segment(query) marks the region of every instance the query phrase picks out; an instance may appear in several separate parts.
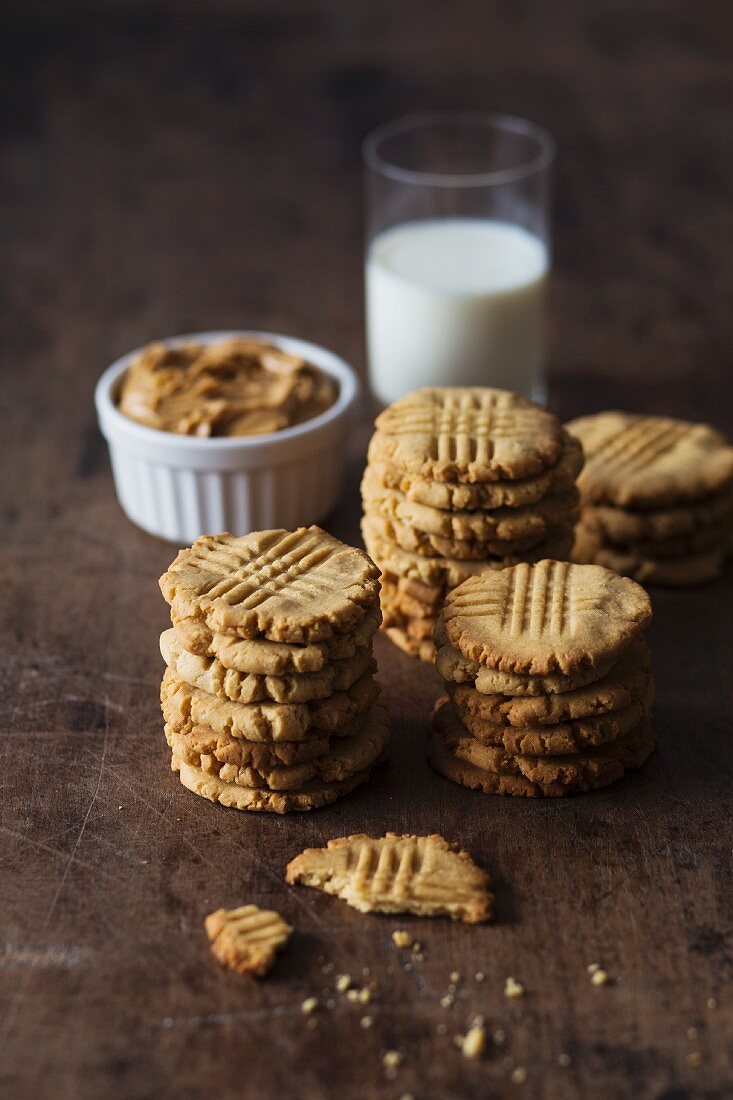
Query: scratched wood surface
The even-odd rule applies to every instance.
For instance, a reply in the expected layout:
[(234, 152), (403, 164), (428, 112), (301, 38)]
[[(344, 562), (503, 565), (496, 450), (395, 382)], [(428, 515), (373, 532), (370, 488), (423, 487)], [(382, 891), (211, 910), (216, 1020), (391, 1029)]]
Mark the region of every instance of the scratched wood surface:
[[(659, 752), (639, 776), (594, 796), (534, 803), (470, 795), (429, 772), (423, 757), (427, 713), (439, 687), (434, 673), (378, 640), (379, 675), (394, 724), (393, 758), (368, 787), (322, 813), (282, 818), (239, 815), (194, 798), (170, 774), (158, 709), (158, 637), (167, 616), (155, 582), (173, 550), (130, 526), (117, 506), (90, 399), (96, 376), (114, 356), (156, 335), (250, 324), (315, 338), (363, 365), (358, 142), (371, 125), (403, 111), (437, 105), (501, 108), (538, 119), (559, 140), (551, 404), (563, 416), (613, 405), (703, 417), (731, 430), (730, 7), (677, 2), (373, 2), (46, 4), (12, 0), (3, 5), (0, 187), (3, 197), (2, 431), (1, 682), (0, 1095), (12, 1098), (305, 1098), (664, 1097), (731, 1096), (730, 659), (731, 578), (697, 591), (654, 594)], [(440, 832), (463, 843), (496, 879), (497, 923), (480, 929), (410, 921), (425, 956), (410, 969), (390, 938), (402, 921), (363, 917), (334, 899), (283, 884), (283, 867), (301, 848), (353, 830)], [(270, 980), (257, 984), (222, 972), (208, 955), (201, 920), (212, 908), (249, 901), (277, 908), (298, 931)], [(477, 1012), (506, 1036), (480, 1063), (462, 1060), (452, 1041)], [(335, 973), (366, 970), (380, 991), (367, 1010), (331, 993)], [(344, 538), (357, 539), (356, 462), (342, 507), (328, 525)], [(307, 1027), (299, 1004), (309, 995), (336, 1002)], [(386, 1080), (380, 1056), (389, 1048), (405, 1054), (395, 1080)], [(594, 989), (585, 968), (603, 962), (614, 984)], [(509, 974), (525, 983), (527, 996), (511, 1002), (501, 992)], [(461, 975), (454, 1007), (440, 1007), (454, 970)]]

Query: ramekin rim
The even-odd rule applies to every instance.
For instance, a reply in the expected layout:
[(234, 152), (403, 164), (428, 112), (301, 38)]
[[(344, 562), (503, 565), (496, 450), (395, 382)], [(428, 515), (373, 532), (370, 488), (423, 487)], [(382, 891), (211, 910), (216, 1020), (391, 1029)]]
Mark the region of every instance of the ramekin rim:
[[(355, 370), (345, 359), (329, 349), (299, 337), (253, 329), (227, 329), (188, 333), (150, 341), (116, 358), (103, 372), (95, 385), (94, 400), (99, 419), (107, 418), (111, 427), (140, 442), (160, 445), (163, 450), (174, 449), (190, 444), (192, 453), (227, 453), (264, 447), (268, 449), (315, 433), (338, 420), (352, 408), (360, 392), (360, 383)], [(335, 403), (317, 416), (298, 424), (277, 431), (248, 436), (224, 437), (198, 437), (169, 432), (138, 423), (119, 411), (112, 394), (114, 386), (135, 357), (151, 343), (162, 343), (172, 348), (194, 340), (205, 344), (232, 337), (257, 339), (274, 344), (286, 351), (299, 354), (339, 381), (339, 391)]]

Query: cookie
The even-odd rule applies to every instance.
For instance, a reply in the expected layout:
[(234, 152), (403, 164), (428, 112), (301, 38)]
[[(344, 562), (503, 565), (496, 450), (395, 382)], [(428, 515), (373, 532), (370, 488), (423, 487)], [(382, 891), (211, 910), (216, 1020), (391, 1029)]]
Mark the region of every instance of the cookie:
[(548, 530), (562, 524), (574, 524), (579, 500), (577, 489), (547, 497), (533, 505), (514, 508), (500, 508), (493, 511), (453, 511), (441, 510), (414, 502), (398, 491), (383, 488), (368, 466), (362, 481), (361, 489), (365, 510), (373, 511), (392, 521), (401, 523), (429, 535), (451, 540), (482, 543), (491, 540), (509, 541), (531, 537), (543, 537)]
[(231, 633), (247, 638), (263, 635), (276, 642), (305, 643), (321, 641), (357, 626), (377, 600), (379, 571), (363, 551), (347, 546), (316, 526), (292, 531), (279, 530), (260, 532), (237, 538), (229, 534), (199, 537), (191, 548), (182, 550), (158, 583), (177, 620), (189, 617), (203, 620), (213, 633)]
[(610, 505), (597, 504), (584, 506), (582, 513), (582, 521), (585, 526), (598, 533), (604, 540), (621, 545), (637, 544), (646, 540), (654, 542), (691, 534), (704, 529), (729, 529), (733, 518), (733, 493), (728, 489), (700, 502), (681, 507), (643, 511), (635, 511)]
[[(630, 734), (589, 751), (559, 756), (513, 755), (495, 746), (482, 745), (469, 735), (461, 736), (461, 724), (451, 704), (446, 701), (439, 704), (433, 719), (434, 733), (430, 743), (429, 761), (438, 770), (466, 786), (473, 786), (491, 793), (523, 794), (556, 797), (575, 791), (588, 791), (606, 786), (622, 777), (626, 770), (641, 767), (655, 747), (656, 741), (650, 721), (645, 718)], [(497, 784), (496, 779), (525, 780), (515, 786)], [(454, 757), (455, 765), (446, 764), (445, 756)]]
[(178, 733), (172, 733), (171, 746), (177, 759), (191, 764), (206, 774), (241, 787), (266, 788), (272, 791), (298, 790), (315, 778), (323, 782), (340, 782), (346, 780), (353, 774), (369, 768), (382, 756), (389, 738), (386, 710), (378, 704), (361, 716), (353, 736), (335, 738), (330, 745), (328, 751), (310, 760), (292, 764), (268, 764), (262, 761), (256, 766), (252, 763), (240, 766), (234, 763), (223, 764), (212, 756), (191, 759), (190, 746), (182, 744)]
[[(471, 710), (484, 721), (497, 725), (510, 725), (518, 727), (544, 726), (618, 711), (646, 698), (652, 681), (650, 652), (643, 639), (637, 639), (611, 667), (604, 677), (589, 684), (566, 692), (524, 697), (512, 697), (500, 694), (486, 694), (476, 691)], [(454, 698), (466, 698), (465, 691), (475, 691), (473, 685), (454, 683), (460, 692), (452, 693), (451, 678), (447, 678), (447, 689)], [(440, 672), (440, 662), (436, 660), (436, 666)]]
[(644, 695), (620, 709), (544, 725), (512, 726), (502, 722), (496, 722), (486, 716), (492, 710), (481, 705), (492, 699), (464, 685), (448, 684), (448, 693), (458, 717), (468, 734), (484, 745), (497, 746), (512, 754), (551, 755), (563, 755), (597, 747), (629, 734), (648, 712), (653, 700), (653, 686), (649, 679)]
[(303, 673), (320, 671), (333, 661), (349, 659), (371, 642), (381, 622), (381, 612), (376, 604), (349, 633), (335, 635), (325, 641), (302, 645), (274, 642), (263, 638), (241, 639), (232, 635), (216, 634), (189, 617), (174, 624), (174, 628), (179, 645), (195, 655), (216, 657), (223, 666), (246, 674), (283, 676), (292, 673)]
[(585, 454), (585, 464), (577, 481), (583, 500), (592, 503), (603, 503), (638, 509), (656, 509), (695, 501), (729, 487), (733, 481), (733, 450), (719, 433), (709, 426), (667, 418), (637, 415), (614, 411), (578, 418), (565, 426), (581, 441)]
[(381, 596), (384, 619), (389, 618), (391, 612), (396, 612), (403, 616), (418, 619), (430, 619), (434, 622), (440, 613), (442, 602), (437, 605), (427, 605), (402, 592), (395, 586), (383, 583)]
[(363, 516), (361, 530), (368, 552), (380, 566), (384, 570), (434, 586), (454, 587), (469, 578), (490, 570), (502, 570), (509, 566), (518, 564), (520, 560), (535, 561), (547, 556), (563, 557), (569, 553), (572, 545), (572, 534), (555, 536), (541, 543), (533, 550), (525, 551), (520, 558), (511, 556), (475, 561), (469, 561), (438, 557), (428, 557), (405, 550), (386, 538), (382, 529), (373, 516)]
[(473, 483), (448, 482), (428, 480), (379, 461), (370, 461), (369, 468), (376, 482), (385, 488), (399, 491), (410, 501), (435, 509), (450, 511), (492, 510), (505, 507), (514, 508), (533, 504), (552, 494), (564, 493), (573, 488), (583, 464), (582, 446), (577, 438), (562, 430), (562, 451), (557, 463), (534, 476), (514, 480)]
[(399, 576), (386, 570), (382, 575), (382, 593), (388, 588), (393, 588), (402, 596), (406, 596), (424, 605), (440, 607), (443, 602), (446, 588), (442, 585), (429, 585), (414, 579)]
[(432, 664), (435, 657), (435, 646), (432, 640), (417, 640), (408, 636), (404, 629), (397, 626), (385, 627), (385, 633), (396, 646), (412, 657), (417, 657), (424, 662)]
[(278, 813), (309, 811), (331, 803), (344, 796), (369, 779), (373, 767), (382, 762), (379, 758), (373, 766), (356, 773), (341, 781), (331, 782), (312, 780), (298, 790), (284, 792), (242, 787), (205, 774), (199, 769), (180, 761), (174, 753), (171, 764), (172, 770), (178, 772), (182, 785), (199, 796), (226, 807), (242, 810)]
[(473, 577), (447, 594), (443, 615), (447, 638), (466, 658), (505, 671), (536, 675), (560, 672), (567, 675), (578, 669), (595, 668), (616, 659), (652, 619), (649, 595), (635, 582), (598, 566), (572, 564), (562, 561), (544, 560), (534, 565), (523, 563), (514, 567)]
[(212, 953), (223, 966), (236, 972), (263, 977), (271, 970), (277, 952), (287, 944), (293, 930), (275, 911), (263, 910), (254, 905), (247, 905), (232, 910), (220, 909), (208, 915), (204, 922)]
[(417, 641), (433, 640), (436, 619), (432, 617), (422, 617), (413, 618), (402, 613), (397, 608), (389, 609), (385, 611), (384, 623), (385, 629), (396, 627), (401, 630), (409, 637)]
[(467, 658), (449, 643), (443, 620), (439, 619), (434, 630), (437, 649), (435, 661), (437, 670), (444, 680), (459, 683), (470, 683), (485, 695), (510, 696), (533, 698), (566, 693), (595, 682), (610, 671), (613, 666), (613, 661), (593, 668), (579, 669), (568, 675), (557, 673), (545, 675), (522, 675), (488, 667)]
[(604, 544), (595, 534), (579, 524), (576, 530), (575, 542), (571, 557), (577, 562), (591, 562), (615, 571), (640, 583), (672, 588), (692, 586), (714, 580), (721, 574), (729, 549), (726, 544), (689, 556), (665, 560), (646, 558), (631, 549), (624, 551)]
[(183, 682), (167, 668), (161, 687), (161, 698), (165, 720), (177, 731), (187, 722), (209, 728), (214, 732), (253, 741), (297, 741), (314, 733), (334, 732), (367, 710), (375, 701), (380, 692), (371, 672), (367, 672), (346, 691), (337, 693), (327, 699), (315, 701), (309, 704), (281, 704), (275, 703), (241, 704), (213, 697)]
[(172, 749), (175, 736), (177, 756), (184, 762), (200, 768), (208, 774), (217, 774), (221, 765), (232, 765), (238, 770), (245, 767), (263, 768), (281, 765), (292, 765), (307, 762), (328, 753), (332, 738), (326, 733), (311, 736), (306, 739), (290, 742), (256, 742), (216, 733), (208, 727), (186, 722), (178, 724), (178, 728), (166, 723), (164, 729), (167, 742)]
[[(549, 535), (546, 531), (520, 538), (509, 540), (489, 539), (482, 542), (456, 540), (418, 530), (398, 520), (390, 519), (379, 513), (367, 509), (364, 516), (371, 519), (383, 538), (412, 553), (430, 557), (452, 558), (462, 561), (481, 561), (491, 558), (518, 557), (540, 544)], [(549, 537), (557, 533), (551, 530)]]
[(216, 658), (196, 656), (182, 647), (178, 641), (175, 630), (171, 628), (160, 636), (160, 649), (164, 660), (179, 679), (211, 695), (241, 703), (251, 703), (267, 701), (283, 703), (306, 702), (326, 698), (334, 692), (346, 690), (369, 669), (376, 671), (370, 645), (364, 646), (352, 657), (330, 663), (315, 673), (289, 673), (279, 677), (243, 673), (227, 668)]
[(326, 848), (307, 849), (289, 863), (286, 870), (286, 883), (310, 886), (339, 897), (360, 912), (407, 913), (425, 917), (445, 916), (468, 923), (484, 922), (492, 918), (494, 902), (489, 875), (476, 865), (468, 854), (438, 835), (416, 836), (387, 833), (385, 837), (375, 838), (362, 834), (330, 840)]
[(532, 402), (508, 391), (479, 387), (425, 388), (409, 394), (386, 409), (376, 420), (376, 431), (369, 446), (369, 462), (389, 464), (396, 469), (438, 481), (479, 482), (521, 478), (534, 475), (557, 462), (562, 450), (562, 429), (556, 418)]

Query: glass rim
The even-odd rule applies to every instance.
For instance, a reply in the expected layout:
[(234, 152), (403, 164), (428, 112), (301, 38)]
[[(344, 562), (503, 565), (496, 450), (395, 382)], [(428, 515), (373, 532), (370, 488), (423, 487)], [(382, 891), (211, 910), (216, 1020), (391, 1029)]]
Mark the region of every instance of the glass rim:
[[(382, 124), (366, 135), (361, 146), (362, 157), (368, 167), (395, 181), (433, 187), (474, 187), (496, 185), (515, 182), (541, 172), (551, 164), (556, 155), (556, 143), (549, 133), (541, 127), (518, 116), (492, 112), (452, 110), (442, 110), (412, 113)], [(452, 124), (458, 126), (473, 126), (504, 131), (534, 139), (538, 147), (535, 155), (515, 167), (477, 172), (456, 173), (434, 172), (403, 168), (382, 157), (377, 148), (386, 139), (438, 124)]]

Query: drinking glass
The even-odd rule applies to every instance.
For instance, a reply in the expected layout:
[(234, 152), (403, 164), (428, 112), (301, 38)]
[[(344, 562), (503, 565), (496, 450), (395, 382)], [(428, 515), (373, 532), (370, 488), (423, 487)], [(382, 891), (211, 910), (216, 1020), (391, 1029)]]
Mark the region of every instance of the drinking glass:
[(509, 389), (543, 402), (545, 398), (543, 313), (550, 258), (549, 192), (555, 144), (548, 134), (530, 122), (504, 115), (460, 112), (436, 112), (401, 118), (375, 129), (363, 142), (367, 197), (367, 240), (365, 265), (367, 337), (371, 389), (381, 403), (390, 403), (411, 390), (430, 385), (482, 385)]

